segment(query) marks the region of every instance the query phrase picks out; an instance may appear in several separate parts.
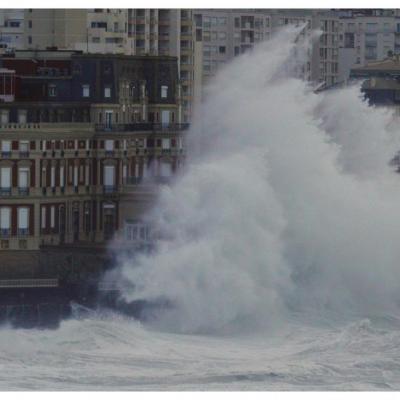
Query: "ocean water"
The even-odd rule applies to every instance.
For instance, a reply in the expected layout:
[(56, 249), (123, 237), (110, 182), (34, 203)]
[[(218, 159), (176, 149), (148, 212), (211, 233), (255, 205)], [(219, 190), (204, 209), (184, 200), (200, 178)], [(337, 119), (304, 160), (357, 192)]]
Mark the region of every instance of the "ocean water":
[(400, 148), (400, 126), (392, 111), (368, 106), (357, 85), (315, 94), (310, 86), (295, 76), (310, 43), (293, 41), (299, 31), (288, 29), (248, 54), (239, 57), (220, 72), (207, 89), (208, 97), (198, 112), (186, 139), (188, 158), (185, 168), (172, 185), (163, 187), (154, 210), (146, 216), (162, 236), (154, 253), (139, 255), (134, 260), (121, 258), (112, 278), (119, 278), (124, 302), (139, 300), (169, 305), (145, 313), (145, 322), (134, 321), (115, 314), (94, 313), (64, 321), (58, 330), (13, 330), (7, 327), (0, 328), (0, 389), (87, 390), (393, 390), (400, 388), (400, 245), (400, 177), (388, 163)]
[(376, 319), (358, 319), (342, 324), (321, 321), (304, 323), (304, 317), (297, 316), (289, 323), (275, 332), (239, 335), (190, 335), (160, 332), (148, 329), (137, 322), (115, 315), (102, 316), (94, 314), (91, 318), (66, 320), (58, 330), (13, 330), (6, 328), (0, 329), (0, 390), (197, 390), (400, 390), (400, 319), (391, 317)]

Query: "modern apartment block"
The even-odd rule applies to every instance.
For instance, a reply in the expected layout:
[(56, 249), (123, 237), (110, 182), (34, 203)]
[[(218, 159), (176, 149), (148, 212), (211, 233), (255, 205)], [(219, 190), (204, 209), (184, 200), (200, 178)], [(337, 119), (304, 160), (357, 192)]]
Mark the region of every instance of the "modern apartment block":
[(203, 58), (202, 63), (203, 77), (204, 83), (217, 72), (220, 66), (237, 56), (251, 49), (259, 42), (270, 39), (271, 35), (288, 25), (305, 26), (304, 30), (299, 36), (306, 37), (311, 37), (316, 29), (322, 32), (320, 39), (313, 42), (312, 47), (309, 52), (307, 61), (298, 73), (301, 77), (318, 85), (328, 87), (338, 82), (338, 18), (333, 12), (322, 10), (289, 10), (267, 9), (251, 10), (247, 9), (227, 10), (194, 10), (194, 19), (196, 26), (196, 40), (203, 41)]
[(227, 62), (235, 57), (254, 47), (255, 44), (269, 39), (271, 31), (271, 23), (270, 16), (265, 14), (264, 10), (245, 10), (238, 9), (234, 10), (216, 9), (201, 9), (193, 11), (196, 30), (196, 40), (203, 42), (202, 61), (202, 73), (205, 84), (209, 78), (215, 75), (219, 68)]
[(312, 45), (308, 54), (308, 59), (299, 74), (307, 80), (312, 82), (319, 87), (329, 87), (338, 83), (339, 79), (338, 73), (339, 69), (338, 62), (339, 62), (338, 51), (339, 44), (338, 40), (339, 28), (339, 20), (337, 16), (334, 12), (327, 10), (288, 10), (270, 10), (272, 18), (273, 33), (286, 25), (305, 26), (300, 37), (306, 37), (310, 39), (314, 36), (314, 32), (320, 32), (320, 37), (311, 41)]
[(0, 9), (0, 48), (1, 52), (16, 49), (24, 49), (24, 9)]
[(180, 103), (177, 59), (169, 56), (157, 56), (91, 55), (68, 51), (20, 51), (11, 57), (3, 56), (0, 60), (0, 80), (0, 92), (8, 92), (8, 97), (0, 103), (0, 253), (5, 261), (10, 251), (37, 251), (44, 246), (77, 245), (102, 245), (112, 239), (131, 248), (148, 245), (150, 238), (149, 227), (143, 219), (143, 214), (151, 205), (156, 196), (159, 184), (168, 183), (174, 173), (180, 169), (184, 159), (183, 130), (187, 125), (181, 124), (182, 114)]
[(346, 13), (342, 13), (339, 26), (340, 32), (339, 38), (340, 46), (340, 64), (341, 68), (340, 75), (343, 81), (349, 78), (350, 69), (354, 66), (364, 66), (368, 63), (387, 58), (392, 54), (400, 54), (400, 17), (392, 10), (385, 10), (385, 13), (375, 13), (372, 15), (369, 13), (353, 10)]

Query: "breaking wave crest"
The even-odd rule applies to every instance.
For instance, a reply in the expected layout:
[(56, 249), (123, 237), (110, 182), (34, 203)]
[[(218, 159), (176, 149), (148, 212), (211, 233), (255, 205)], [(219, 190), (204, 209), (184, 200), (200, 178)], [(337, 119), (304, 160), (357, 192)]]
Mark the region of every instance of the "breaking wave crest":
[(162, 189), (158, 203), (150, 217), (165, 235), (154, 254), (140, 256), (134, 261), (125, 259), (121, 264), (122, 277), (136, 286), (123, 294), (125, 301), (166, 299), (172, 306), (152, 316), (154, 324), (163, 329), (185, 332), (213, 332), (256, 323), (274, 324), (291, 311), (316, 312), (396, 313), (400, 294), (400, 247), (399, 178), (388, 163), (399, 147), (396, 124), (390, 111), (371, 107), (363, 100), (358, 85), (316, 94), (308, 84), (292, 76), (287, 66), (295, 64), (293, 54), (299, 54), (293, 40), (298, 32), (286, 31), (247, 54), (239, 57), (218, 74), (208, 89), (208, 95), (188, 135), (188, 164), (173, 186)]

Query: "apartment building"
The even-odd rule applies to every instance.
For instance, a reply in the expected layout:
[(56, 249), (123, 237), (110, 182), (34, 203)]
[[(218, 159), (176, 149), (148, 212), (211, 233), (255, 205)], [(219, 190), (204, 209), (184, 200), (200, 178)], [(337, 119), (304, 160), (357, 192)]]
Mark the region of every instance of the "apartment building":
[(254, 47), (254, 45), (264, 40), (268, 40), (271, 32), (271, 25), (270, 16), (265, 14), (263, 10), (252, 10), (238, 9), (234, 10), (202, 9), (193, 11), (196, 30), (196, 40), (203, 42), (202, 51), (202, 74), (204, 82), (217, 73), (218, 69), (225, 65), (228, 61)]
[[(339, 28), (339, 20), (335, 12), (326, 10), (300, 10), (287, 10), (270, 10), (272, 18), (273, 33), (286, 25), (305, 26), (299, 37), (311, 39), (311, 46), (308, 55), (308, 59), (299, 72), (302, 77), (321, 88), (327, 88), (339, 82), (339, 55), (338, 50), (339, 44), (338, 40)], [(312, 39), (314, 32), (320, 32), (319, 39)]]
[(8, 50), (18, 49), (22, 49), (24, 46), (24, 9), (0, 9), (0, 51), (4, 52)]
[(92, 55), (75, 52), (23, 51), (0, 59), (0, 74), (7, 72), (7, 80), (0, 78), (0, 92), (11, 91), (13, 97), (0, 104), (0, 252), (39, 250), (44, 246), (55, 246), (73, 244), (103, 245), (110, 240), (115, 240), (123, 246), (134, 248), (148, 245), (150, 240), (150, 228), (143, 219), (144, 212), (153, 204), (159, 185), (168, 182), (181, 167), (184, 160), (183, 132), (187, 125), (181, 124), (177, 59), (169, 56), (155, 56)]
[(400, 17), (396, 17), (390, 9), (387, 13), (379, 13), (372, 16), (359, 11), (349, 13), (341, 17), (339, 25), (340, 61), (341, 68), (340, 75), (343, 81), (348, 79), (351, 68), (356, 65), (360, 66), (364, 66), (368, 63), (384, 59), (391, 55), (400, 53)]

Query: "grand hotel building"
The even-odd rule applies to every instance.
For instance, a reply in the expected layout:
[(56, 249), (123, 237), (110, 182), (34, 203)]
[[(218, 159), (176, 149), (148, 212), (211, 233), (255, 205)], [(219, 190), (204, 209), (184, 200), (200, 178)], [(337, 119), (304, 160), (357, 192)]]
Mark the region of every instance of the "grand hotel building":
[(146, 245), (149, 240), (149, 228), (143, 220), (143, 215), (152, 204), (160, 184), (168, 183), (174, 173), (180, 169), (184, 160), (184, 133), (187, 125), (182, 123), (182, 110), (176, 58), (167, 56), (92, 55), (68, 51), (19, 51), (0, 59), (0, 253), (4, 261), (9, 254), (36, 252), (45, 247), (79, 246), (83, 245), (102, 246), (111, 240), (134, 247)]

